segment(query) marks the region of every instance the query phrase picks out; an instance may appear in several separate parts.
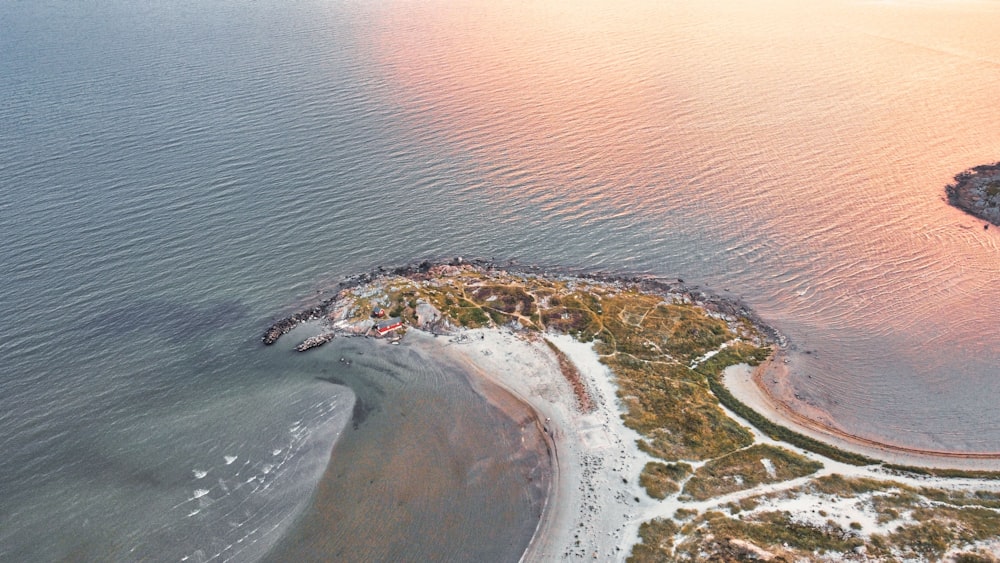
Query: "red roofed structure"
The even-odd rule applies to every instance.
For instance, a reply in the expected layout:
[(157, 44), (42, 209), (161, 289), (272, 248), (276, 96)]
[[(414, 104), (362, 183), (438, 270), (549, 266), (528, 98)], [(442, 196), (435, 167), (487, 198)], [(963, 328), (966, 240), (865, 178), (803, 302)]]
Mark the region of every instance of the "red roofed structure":
[(375, 324), (373, 328), (380, 337), (388, 333), (403, 327), (403, 323), (401, 319), (397, 318), (390, 318)]

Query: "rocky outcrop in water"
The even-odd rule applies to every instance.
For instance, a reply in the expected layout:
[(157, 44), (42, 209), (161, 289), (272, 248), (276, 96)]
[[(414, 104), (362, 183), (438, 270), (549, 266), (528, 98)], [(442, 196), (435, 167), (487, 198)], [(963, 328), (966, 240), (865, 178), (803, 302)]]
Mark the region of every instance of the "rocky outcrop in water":
[(988, 221), (994, 225), (1000, 225), (1000, 161), (991, 165), (981, 165), (962, 172), (954, 177), (956, 183), (945, 186), (949, 204), (950, 204), (976, 217)]
[(295, 347), (298, 352), (303, 352), (322, 345), (332, 340), (335, 336), (335, 332), (328, 332), (308, 338)]

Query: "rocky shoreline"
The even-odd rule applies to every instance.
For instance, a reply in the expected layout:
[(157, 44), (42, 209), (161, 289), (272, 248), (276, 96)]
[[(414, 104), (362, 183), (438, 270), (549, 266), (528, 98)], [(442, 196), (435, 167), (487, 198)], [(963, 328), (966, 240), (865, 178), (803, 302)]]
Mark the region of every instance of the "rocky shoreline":
[[(976, 166), (959, 174), (954, 177), (955, 183), (946, 186), (946, 191), (948, 203), (978, 218), (985, 220), (994, 225), (1000, 226), (1000, 162), (992, 164)], [(983, 227), (988, 228), (988, 224)]]
[[(400, 276), (420, 281), (435, 278), (443, 267), (460, 267), (482, 272), (503, 271), (516, 276), (537, 276), (543, 278), (567, 278), (633, 287), (643, 292), (693, 302), (708, 311), (732, 318), (745, 318), (771, 343), (783, 348), (787, 343), (785, 337), (765, 322), (746, 304), (735, 298), (719, 295), (685, 283), (681, 278), (663, 278), (647, 275), (576, 271), (566, 268), (519, 264), (514, 261), (501, 262), (485, 259), (467, 259), (457, 257), (443, 260), (426, 260), (392, 268), (378, 267), (368, 272), (347, 277), (336, 284), (334, 296), (324, 299), (317, 304), (278, 319), (267, 328), (261, 339), (265, 345), (271, 345), (300, 324), (311, 321), (324, 321), (330, 329), (297, 345), (296, 349), (302, 352), (329, 342), (336, 335), (365, 336), (369, 334), (370, 325), (354, 323), (349, 325), (342, 322), (345, 316), (343, 308), (347, 291), (389, 276)], [(417, 326), (432, 333), (450, 333), (454, 327), (447, 326), (440, 315), (430, 315)]]

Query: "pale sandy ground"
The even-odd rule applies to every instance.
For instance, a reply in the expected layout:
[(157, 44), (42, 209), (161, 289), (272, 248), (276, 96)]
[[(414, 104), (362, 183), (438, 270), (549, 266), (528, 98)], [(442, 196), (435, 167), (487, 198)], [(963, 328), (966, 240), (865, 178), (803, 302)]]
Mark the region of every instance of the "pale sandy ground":
[(551, 437), (555, 453), (555, 473), (546, 509), (524, 561), (582, 560), (623, 560), (631, 548), (641, 514), (655, 504), (638, 484), (638, 477), (648, 457), (635, 446), (639, 435), (623, 425), (611, 376), (589, 344), (580, 343), (568, 336), (546, 335), (577, 367), (585, 380), (596, 406), (592, 412), (581, 413), (572, 389), (561, 373), (553, 354), (542, 341), (528, 341), (510, 333), (497, 330), (470, 330), (441, 340), (447, 351), (456, 353), (482, 376), (515, 394), (535, 409)]
[[(983, 480), (901, 477), (873, 467), (859, 467), (835, 462), (770, 439), (753, 429), (757, 442), (781, 445), (824, 463), (824, 468), (811, 477), (759, 487), (702, 502), (680, 502), (675, 495), (661, 502), (648, 497), (637, 481), (644, 464), (652, 458), (638, 450), (635, 442), (641, 436), (624, 426), (611, 374), (589, 344), (581, 343), (566, 335), (545, 335), (578, 367), (597, 407), (590, 413), (580, 412), (573, 390), (560, 371), (555, 357), (543, 342), (526, 340), (509, 332), (491, 329), (466, 331), (436, 340), (442, 347), (442, 353), (453, 354), (481, 376), (513, 393), (535, 409), (551, 439), (555, 455), (552, 489), (541, 522), (523, 561), (581, 560), (623, 561), (636, 541), (639, 524), (652, 518), (671, 518), (679, 507), (709, 510), (752, 495), (787, 490), (804, 484), (812, 477), (829, 474), (878, 478), (915, 486), (1000, 491), (1000, 482)], [(869, 451), (834, 437), (824, 435), (783, 416), (752, 381), (752, 369), (744, 365), (729, 367), (723, 379), (734, 395), (772, 420), (839, 446), (900, 464), (997, 469), (997, 461), (923, 458), (898, 452)], [(761, 509), (789, 510), (801, 521), (860, 523), (864, 534), (884, 531), (903, 522), (879, 524), (869, 498), (850, 499), (839, 502), (807, 495), (773, 502)], [(1000, 541), (980, 545), (989, 550), (1000, 550)]]

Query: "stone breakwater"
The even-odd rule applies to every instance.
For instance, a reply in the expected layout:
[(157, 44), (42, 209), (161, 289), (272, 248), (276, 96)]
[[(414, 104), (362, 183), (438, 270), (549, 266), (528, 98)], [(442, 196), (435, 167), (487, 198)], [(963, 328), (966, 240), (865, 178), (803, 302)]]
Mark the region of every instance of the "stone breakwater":
[(948, 203), (972, 215), (995, 225), (1000, 225), (1000, 161), (994, 164), (977, 166), (954, 176), (955, 183), (946, 186), (946, 191)]
[[(312, 321), (329, 321), (343, 314), (344, 296), (347, 290), (375, 282), (388, 276), (399, 276), (418, 280), (433, 278), (442, 267), (462, 267), (484, 272), (500, 270), (516, 275), (533, 276), (550, 279), (573, 278), (611, 284), (622, 284), (634, 287), (645, 293), (677, 298), (696, 303), (705, 310), (732, 318), (744, 318), (750, 321), (768, 342), (783, 348), (787, 345), (786, 337), (762, 320), (749, 306), (738, 299), (703, 290), (678, 278), (664, 278), (648, 275), (631, 275), (581, 271), (565, 268), (520, 264), (514, 261), (501, 262), (485, 259), (466, 259), (456, 257), (451, 259), (427, 260), (393, 268), (378, 267), (368, 272), (347, 277), (340, 281), (334, 289), (334, 296), (273, 322), (262, 335), (264, 345), (272, 345), (301, 323)], [(297, 350), (304, 351), (328, 342), (337, 333), (357, 336), (368, 334), (369, 325), (353, 325), (347, 328), (340, 326), (300, 344)], [(449, 333), (452, 325), (438, 315), (432, 315), (427, 322), (420, 323), (420, 328), (436, 333)]]

